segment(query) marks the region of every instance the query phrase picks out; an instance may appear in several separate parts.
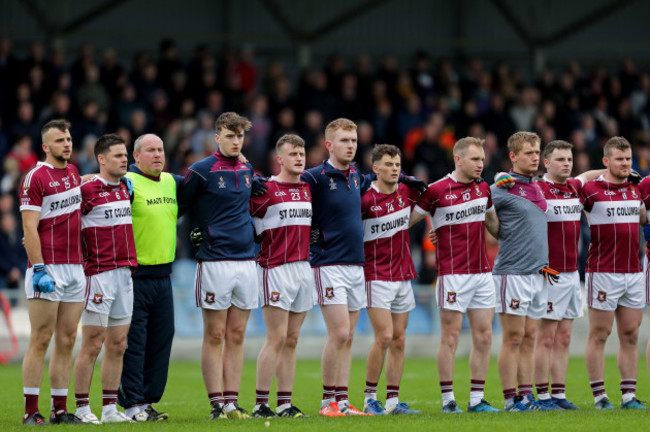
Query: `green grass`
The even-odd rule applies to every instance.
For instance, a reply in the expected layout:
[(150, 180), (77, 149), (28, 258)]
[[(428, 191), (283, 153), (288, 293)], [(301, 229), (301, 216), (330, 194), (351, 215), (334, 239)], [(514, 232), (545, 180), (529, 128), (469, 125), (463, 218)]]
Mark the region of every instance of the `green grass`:
[[(648, 411), (625, 412), (619, 409), (607, 413), (592, 409), (592, 399), (583, 358), (575, 358), (571, 360), (567, 384), (567, 396), (582, 409), (576, 412), (550, 412), (444, 415), (440, 413), (440, 397), (435, 361), (423, 359), (407, 359), (399, 399), (422, 411), (423, 415), (406, 417), (346, 418), (323, 419), (317, 416), (321, 394), (320, 361), (298, 361), (293, 402), (312, 417), (308, 419), (273, 419), (268, 429), (262, 420), (212, 422), (208, 419), (209, 408), (198, 362), (174, 362), (171, 367), (169, 380), (164, 398), (156, 407), (169, 413), (170, 418), (167, 422), (155, 424), (83, 426), (95, 430), (127, 430), (212, 431), (216, 429), (276, 431), (319, 431), (335, 428), (339, 431), (399, 431), (441, 430), (454, 432), (469, 431), (499, 431), (503, 430), (532, 431), (646, 430), (650, 419)], [(23, 405), (20, 365), (0, 367), (0, 432), (25, 429), (20, 423)], [(465, 409), (469, 398), (469, 367), (467, 358), (457, 360), (455, 379), (455, 394), (460, 407)], [(363, 401), (363, 387), (365, 383), (365, 360), (354, 360), (350, 388), (351, 402), (361, 409)], [(240, 405), (250, 411), (254, 405), (255, 381), (255, 362), (247, 361), (244, 368)], [(606, 388), (614, 406), (620, 404), (619, 379), (615, 358), (608, 358), (606, 366)], [(496, 359), (492, 360), (486, 387), (486, 398), (499, 408), (504, 406), (496, 368)], [(650, 394), (648, 373), (643, 356), (640, 360), (637, 397), (647, 400)], [(101, 415), (101, 393), (97, 368), (91, 396), (92, 411)], [(40, 404), (42, 413), (49, 413), (49, 388), (44, 384)], [(385, 381), (379, 383), (379, 399), (385, 398)], [(57, 430), (73, 429), (78, 430), (80, 426), (57, 426)], [(271, 406), (275, 408), (275, 388), (271, 389)], [(69, 409), (74, 413), (74, 401), (72, 397), (68, 401)]]

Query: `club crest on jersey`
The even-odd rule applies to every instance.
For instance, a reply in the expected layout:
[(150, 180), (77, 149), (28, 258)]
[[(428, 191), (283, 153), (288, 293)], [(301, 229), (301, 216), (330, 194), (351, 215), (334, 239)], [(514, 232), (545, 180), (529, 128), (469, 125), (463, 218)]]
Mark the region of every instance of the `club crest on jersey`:
[(303, 192), (304, 192), (304, 196), (305, 200), (309, 200), (309, 195), (306, 189), (304, 189)]
[(482, 196), (482, 193), (478, 185), (476, 183), (474, 186), (475, 190), (475, 194), (478, 196)]
[(552, 313), (553, 311), (553, 302), (548, 302), (547, 305), (547, 313)]
[(93, 297), (93, 303), (98, 305), (102, 303), (103, 301), (103, 294), (101, 294), (95, 293)]
[(607, 293), (604, 291), (598, 291), (597, 296), (597, 300), (600, 302), (605, 302), (607, 299)]
[(447, 295), (447, 302), (452, 304), (456, 302), (457, 301), (456, 294), (455, 292), (448, 292)]
[(206, 292), (205, 299), (204, 298), (205, 303), (209, 304), (213, 304), (215, 301), (215, 294), (212, 292)]
[(23, 186), (23, 195), (27, 196), (28, 195), (28, 191), (30, 187), (28, 186)]
[(279, 301), (280, 297), (280, 293), (276, 291), (272, 291), (274, 292), (271, 292), (270, 300), (273, 302), (275, 302)]
[(325, 290), (325, 297), (329, 299), (330, 299), (334, 298), (334, 291), (333, 287), (326, 287)]
[(226, 188), (226, 184), (222, 176), (219, 177), (218, 187), (221, 189), (222, 189)]
[(330, 190), (336, 190), (337, 188), (337, 187), (336, 183), (335, 183), (333, 178), (330, 178), (330, 182), (329, 184)]
[(250, 188), (251, 186), (250, 178), (249, 175), (244, 175), (244, 176), (246, 187)]
[(401, 195), (398, 195), (397, 198), (399, 207), (401, 207), (401, 208), (405, 207), (405, 204), (403, 200)]
[(510, 308), (514, 310), (515, 310), (519, 309), (520, 305), (520, 300), (518, 299), (512, 299), (510, 303)]
[(638, 197), (637, 193), (636, 193), (635, 189), (632, 189), (631, 191), (633, 198), (637, 199)]
[(523, 187), (521, 186), (519, 186), (519, 195), (523, 197), (527, 196), (527, 194)]
[(359, 187), (358, 181), (357, 177), (353, 177), (353, 180), (355, 188), (358, 189)]

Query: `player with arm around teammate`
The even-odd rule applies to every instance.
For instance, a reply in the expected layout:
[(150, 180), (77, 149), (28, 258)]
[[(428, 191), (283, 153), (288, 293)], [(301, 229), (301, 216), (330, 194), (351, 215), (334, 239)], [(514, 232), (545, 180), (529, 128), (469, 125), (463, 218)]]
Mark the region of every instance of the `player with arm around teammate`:
[[(395, 145), (379, 144), (372, 150), (372, 163), (377, 179), (362, 196), (362, 216), (364, 231), (365, 264), (364, 269), (368, 314), (374, 330), (375, 339), (368, 355), (366, 377), (366, 389), (364, 393), (364, 412), (377, 415), (392, 414), (418, 414), (422, 411), (413, 410), (404, 402), (399, 403), (399, 388), (403, 370), (405, 335), (409, 312), (416, 306), (411, 281), (417, 276), (411, 256), (408, 228), (411, 210), (420, 192), (413, 190), (406, 185), (398, 182), (401, 169), (401, 153)], [(377, 399), (377, 384), (386, 358), (385, 372), (387, 384), (386, 409)]]
[(51, 423), (81, 423), (77, 417), (67, 412), (67, 396), (71, 370), (72, 354), (83, 303), (85, 282), (81, 244), (81, 178), (76, 167), (68, 163), (72, 153), (72, 142), (69, 123), (64, 120), (52, 120), (41, 128), (42, 147), (47, 157), (26, 175), (20, 187), (20, 202), (26, 250), (29, 262), (25, 277), (25, 284), (31, 332), (28, 346), (23, 361), (22, 374), (23, 378), (25, 409), (23, 424), (32, 425), (48, 424), (38, 410), (39, 390), (43, 374), (45, 355), (54, 334), (54, 342), (49, 368), (52, 407), (50, 419)]
[[(281, 137), (276, 144), (276, 157), (281, 172), (266, 183), (268, 190), (263, 196), (251, 198), (250, 207), (257, 235), (261, 238), (261, 246), (257, 261), (259, 297), (267, 331), (265, 343), (260, 351), (257, 361), (256, 404), (252, 413), (253, 417), (293, 417), (305, 417), (301, 410), (292, 404), (291, 398), (296, 366), (296, 348), (301, 327), (307, 312), (312, 308), (314, 280), (313, 273), (309, 263), (309, 247), (312, 213), (310, 187), (299, 179), (305, 167), (305, 142), (300, 136), (288, 134)], [(274, 376), (277, 383), (277, 409), (275, 414), (269, 407), (269, 392)]]
[(499, 412), (484, 399), (484, 386), (489, 365), (493, 318), (496, 299), (490, 264), (486, 253), (485, 228), (497, 238), (499, 230), (499, 221), (494, 210), (489, 186), (480, 179), (484, 162), (483, 140), (467, 136), (456, 143), (453, 150), (455, 169), (451, 174), (430, 185), (420, 198), (411, 216), (411, 224), (415, 224), (429, 213), (438, 239), (437, 257), (439, 275), (436, 290), (436, 298), (440, 312), (441, 328), (441, 338), (437, 361), (443, 404), (442, 411), (446, 413), (457, 413), (461, 411), (456, 402), (453, 390), (454, 357), (465, 312), (468, 316), (473, 342), (470, 357), (471, 380), (468, 412)]
[[(580, 236), (580, 220), (583, 208), (578, 195), (585, 181), (582, 175), (576, 178), (570, 178), (573, 166), (572, 145), (565, 141), (556, 140), (547, 144), (543, 151), (543, 161), (547, 172), (538, 184), (544, 192), (548, 208), (547, 214), (548, 228), (549, 267), (559, 272), (558, 279), (554, 283), (544, 282), (548, 292), (547, 309), (540, 322), (535, 345), (535, 384), (537, 389), (538, 403), (551, 409), (558, 408), (572, 410), (578, 409), (575, 405), (566, 399), (565, 386), (569, 355), (572, 321), (583, 316), (583, 305), (578, 270), (578, 244)], [(549, 371), (551, 378), (551, 392), (549, 392)]]
[(224, 418), (237, 419), (249, 418), (248, 413), (237, 404), (243, 364), (243, 342), (250, 311), (258, 306), (258, 284), (254, 245), (254, 230), (250, 220), (250, 199), (254, 173), (251, 165), (243, 163), (239, 158), (245, 133), (252, 126), (249, 120), (233, 112), (225, 112), (215, 122), (217, 149), (215, 153), (193, 164), (188, 170), (179, 194), (179, 209), (195, 206), (198, 214), (202, 240), (196, 254), (197, 264), (195, 295), (197, 306), (201, 308), (204, 327), (204, 333), (201, 354), (201, 367), (204, 381), (212, 409), (210, 415), (212, 419)]
[(503, 331), (498, 363), (506, 411), (527, 411), (531, 409), (548, 409), (535, 403), (532, 393), (534, 369), (534, 344), (539, 320), (546, 314), (548, 293), (544, 283), (545, 276), (551, 277), (555, 272), (548, 268), (547, 205), (542, 189), (534, 178), (539, 166), (540, 148), (540, 137), (530, 132), (517, 132), (508, 139), (509, 156), (513, 166), (510, 174), (514, 179), (514, 187), (507, 190), (500, 188), (495, 184), (491, 186), (492, 197), (500, 223), (499, 236), (499, 250), (493, 271), (493, 276), (497, 293), (497, 310)]
[(99, 175), (84, 183), (81, 188), (82, 198), (82, 234), (84, 238), (85, 270), (87, 280), (84, 308), (82, 315), (82, 345), (75, 362), (74, 375), (77, 410), (76, 415), (85, 423), (99, 423), (98, 419), (90, 410), (89, 395), (95, 361), (104, 345), (105, 349), (102, 361), (101, 375), (103, 398), (102, 423), (134, 422), (131, 418), (116, 409), (116, 403), (128, 333), (133, 309), (133, 284), (130, 270), (137, 265), (135, 244), (133, 233), (129, 189), (119, 180), (127, 171), (127, 151), (124, 139), (114, 133), (98, 138), (94, 151), (99, 167)]
[(585, 275), (586, 281), (586, 291), (589, 319), (589, 330), (585, 358), (596, 409), (612, 409), (604, 384), (604, 348), (615, 318), (619, 340), (618, 365), (621, 378), (620, 389), (622, 394), (621, 409), (643, 409), (647, 408), (636, 398), (636, 380), (638, 369), (638, 332), (648, 299), (639, 254), (639, 223), (647, 223), (646, 212), (639, 187), (629, 180), (632, 161), (632, 150), (628, 141), (621, 137), (612, 137), (605, 143), (603, 162), (607, 170), (600, 178), (584, 185), (581, 197), (590, 227), (591, 239)]

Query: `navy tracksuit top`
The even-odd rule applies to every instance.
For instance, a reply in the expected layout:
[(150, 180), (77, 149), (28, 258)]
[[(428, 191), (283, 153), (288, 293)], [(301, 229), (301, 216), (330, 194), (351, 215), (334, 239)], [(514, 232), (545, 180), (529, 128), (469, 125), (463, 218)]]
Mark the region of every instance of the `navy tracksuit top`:
[(318, 237), (316, 242), (312, 242), (310, 249), (310, 262), (313, 267), (331, 265), (363, 265), (365, 261), (363, 239), (363, 226), (361, 216), (361, 195), (369, 188), (371, 181), (358, 172), (355, 166), (351, 164), (348, 175), (335, 167), (326, 160), (323, 164), (305, 171), (301, 176), (301, 180), (306, 182), (311, 186), (313, 211), (312, 222), (312, 229), (318, 230)]
[(179, 210), (196, 204), (203, 240), (196, 255), (197, 261), (244, 260), (255, 260), (254, 231), (249, 211), (249, 204), (254, 173), (252, 166), (241, 162), (237, 158), (227, 157), (218, 151), (213, 154), (195, 163), (188, 169), (179, 193)]

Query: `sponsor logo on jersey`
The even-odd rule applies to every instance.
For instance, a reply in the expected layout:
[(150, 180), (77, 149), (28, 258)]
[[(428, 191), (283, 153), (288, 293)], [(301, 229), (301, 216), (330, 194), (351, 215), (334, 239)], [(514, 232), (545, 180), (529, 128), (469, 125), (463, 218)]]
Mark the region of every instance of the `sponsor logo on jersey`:
[(212, 292), (206, 292), (206, 295), (204, 301), (208, 304), (213, 304), (215, 301), (215, 294)]
[(548, 302), (547, 305), (547, 313), (552, 313), (553, 311), (553, 302)]
[(250, 188), (251, 186), (250, 176), (248, 175), (244, 175), (244, 176), (246, 187)]
[(455, 292), (448, 292), (447, 295), (447, 302), (452, 304), (456, 302), (457, 301), (456, 294)]
[(329, 299), (330, 299), (334, 298), (334, 291), (333, 287), (326, 287), (325, 290), (325, 297)]
[(518, 299), (512, 299), (510, 303), (510, 308), (514, 310), (517, 310), (520, 306), (520, 300)]
[(226, 188), (226, 184), (222, 176), (219, 177), (218, 187), (221, 189), (222, 189)]
[(336, 190), (337, 188), (336, 183), (335, 183), (333, 178), (330, 178), (330, 182), (329, 184), (330, 190)]
[(607, 293), (604, 291), (598, 291), (597, 296), (597, 300), (600, 302), (605, 302), (607, 299)]
[(280, 293), (276, 291), (272, 291), (274, 292), (271, 292), (270, 300), (273, 302), (275, 302), (279, 301), (280, 297)]
[(93, 303), (98, 305), (102, 303), (103, 301), (103, 294), (101, 294), (95, 293), (93, 297)]

